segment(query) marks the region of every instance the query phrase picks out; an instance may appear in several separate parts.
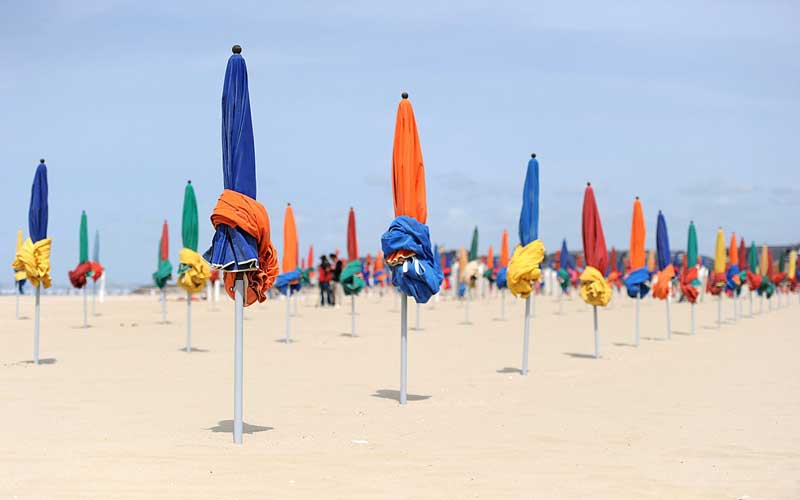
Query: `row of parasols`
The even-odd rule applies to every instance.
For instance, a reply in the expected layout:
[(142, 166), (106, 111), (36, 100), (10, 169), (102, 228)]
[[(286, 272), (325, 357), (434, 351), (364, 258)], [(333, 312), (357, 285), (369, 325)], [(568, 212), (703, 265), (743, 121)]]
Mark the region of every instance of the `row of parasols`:
[[(226, 66), (221, 102), (223, 177), (224, 188), (210, 217), (215, 231), (210, 248), (201, 256), (197, 248), (197, 206), (191, 183), (186, 184), (178, 283), (190, 295), (199, 292), (212, 275), (212, 270), (223, 273), (224, 290), (234, 302), (234, 442), (241, 443), (243, 430), (243, 308), (266, 300), (273, 285), (289, 296), (303, 283), (303, 269), (299, 268), (296, 229), (290, 205), (287, 209), (284, 226), (283, 274), (279, 272), (278, 255), (272, 243), (269, 217), (264, 206), (257, 201), (255, 152), (246, 63), (237, 44)], [(381, 238), (381, 250), (391, 278), (391, 285), (400, 292), (400, 404), (407, 403), (408, 296), (423, 305), (439, 292), (445, 278), (440, 258), (432, 245), (428, 222), (423, 155), (412, 106), (405, 91), (397, 109), (392, 157), (392, 185), (395, 218)], [(506, 267), (497, 271), (497, 284), (507, 286), (513, 295), (525, 300), (522, 374), (528, 373), (528, 348), (531, 325), (531, 299), (541, 283), (545, 249), (539, 237), (539, 162), (531, 154), (522, 188), (522, 203), (519, 224), (519, 241)], [(599, 211), (591, 184), (587, 184), (583, 199), (582, 234), (585, 264), (578, 279), (580, 297), (593, 308), (595, 356), (599, 357), (598, 309), (607, 306), (613, 297), (612, 286), (621, 278), (606, 272), (610, 263)], [(34, 361), (38, 361), (40, 289), (51, 285), (49, 260), (51, 241), (47, 236), (47, 175), (43, 159), (34, 176), (29, 216), (29, 238), (22, 243), (12, 266), (35, 287)], [(657, 269), (652, 294), (669, 302), (675, 277), (685, 298), (693, 303), (697, 297), (697, 241), (691, 225), (686, 259), (679, 276), (671, 260), (664, 215), (659, 212), (657, 231)], [(714, 269), (709, 278), (709, 292), (720, 296), (726, 289), (738, 293), (744, 277), (751, 289), (760, 289), (766, 279), (775, 284), (774, 277), (752, 270), (752, 249), (744, 274), (736, 251), (726, 263), (724, 237), (720, 229)], [(631, 269), (623, 281), (629, 295), (639, 303), (649, 290), (652, 276), (646, 265), (644, 245), (645, 231), (641, 202), (635, 200), (629, 260)], [(163, 227), (154, 282), (162, 288), (173, 272), (168, 257), (167, 226)], [(354, 238), (352, 248), (348, 241), (351, 295), (364, 286)], [(79, 284), (100, 271), (82, 251), (73, 283)], [(797, 287), (797, 270), (793, 266), (784, 278), (791, 288)], [(796, 255), (789, 264), (796, 266)]]

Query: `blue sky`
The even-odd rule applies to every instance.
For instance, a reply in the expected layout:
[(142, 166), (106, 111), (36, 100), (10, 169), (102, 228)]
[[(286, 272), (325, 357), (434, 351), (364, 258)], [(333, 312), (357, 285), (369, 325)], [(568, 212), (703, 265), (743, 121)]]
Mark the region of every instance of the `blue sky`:
[[(77, 263), (79, 212), (87, 210), (91, 234), (100, 229), (103, 261), (114, 283), (147, 283), (153, 270), (162, 219), (170, 220), (173, 263), (179, 251), (182, 193), (187, 178), (196, 186), (201, 219), (200, 247), (206, 248), (213, 233), (207, 219), (221, 189), (220, 98), (225, 65), (233, 43), (241, 44), (248, 64), (256, 146), (259, 198), (271, 214), (274, 244), (281, 248), (283, 210), (288, 200), (295, 207), (302, 255), (310, 242), (319, 250), (344, 249), (348, 206), (356, 207), (361, 252), (374, 252), (392, 216), (390, 176), (393, 124), (400, 93), (408, 90), (416, 113), (426, 165), (431, 235), (448, 248), (468, 245), (474, 225), (479, 225), (482, 251), (499, 244), (502, 228), (508, 228), (514, 242), (525, 166), (532, 151), (541, 159), (541, 237), (549, 251), (557, 248), (562, 237), (579, 249), (582, 190), (589, 179), (595, 188), (609, 246), (627, 247), (633, 196), (643, 197), (650, 247), (654, 244), (657, 209), (665, 211), (673, 247), (684, 247), (689, 219), (696, 220), (702, 252), (710, 252), (717, 225), (759, 242), (786, 243), (800, 239), (795, 217), (800, 204), (796, 159), (800, 81), (800, 6), (791, 1), (661, 2), (254, 2), (149, 2), (145, 1), (3, 1), (0, 25), (0, 91), (3, 97), (0, 160), (5, 186), (0, 261), (11, 264), (16, 228), (26, 229), (30, 183), (39, 157), (48, 159), (54, 275), (57, 284), (68, 284), (66, 273)], [(11, 268), (2, 282), (12, 282)]]

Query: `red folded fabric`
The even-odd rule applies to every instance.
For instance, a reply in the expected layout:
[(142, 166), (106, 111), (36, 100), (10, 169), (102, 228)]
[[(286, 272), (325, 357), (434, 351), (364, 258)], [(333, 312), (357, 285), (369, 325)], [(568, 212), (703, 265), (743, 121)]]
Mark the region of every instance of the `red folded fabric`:
[(763, 277), (748, 270), (746, 279), (749, 290), (756, 290), (760, 287), (762, 283)]
[(96, 262), (90, 261), (89, 263), (91, 267), (92, 278), (95, 282), (100, 279), (104, 272), (104, 269), (102, 265)]
[(68, 272), (68, 274), (70, 281), (74, 287), (79, 289), (83, 288), (86, 284), (87, 280), (87, 275), (91, 270), (91, 263), (87, 261), (78, 265), (74, 270)]
[(680, 277), (680, 285), (681, 291), (685, 298), (692, 304), (696, 303), (699, 293), (699, 291), (691, 284), (698, 276), (698, 271), (696, 267), (692, 266), (684, 269)]
[(709, 274), (707, 285), (707, 291), (715, 296), (719, 295), (725, 290), (727, 278), (725, 272), (718, 273), (711, 271)]
[[(270, 235), (270, 221), (265, 207), (257, 201), (241, 193), (226, 189), (222, 193), (211, 215), (211, 221), (215, 228), (221, 223), (233, 228), (237, 227), (255, 238), (258, 246), (258, 269), (246, 272), (248, 288), (245, 294), (244, 303), (246, 307), (257, 301), (262, 302), (266, 300), (266, 293), (272, 286), (279, 272), (276, 251), (271, 242)], [(226, 291), (230, 297), (234, 298), (234, 282), (236, 273), (226, 272), (224, 280)]]

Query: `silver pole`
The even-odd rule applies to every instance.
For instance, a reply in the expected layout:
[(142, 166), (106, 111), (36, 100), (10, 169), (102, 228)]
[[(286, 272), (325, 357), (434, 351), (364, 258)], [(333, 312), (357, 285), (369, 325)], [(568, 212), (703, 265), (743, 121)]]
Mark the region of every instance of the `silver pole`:
[(640, 311), (641, 295), (637, 294), (635, 301), (635, 343), (636, 347), (640, 347)]
[(749, 317), (753, 317), (753, 291), (749, 289), (748, 293), (749, 303)]
[(668, 294), (668, 295), (665, 302), (666, 302), (667, 329), (667, 339), (671, 339), (672, 328), (671, 323), (671, 312), (670, 310), (671, 294)]
[(594, 333), (594, 337), (595, 359), (599, 359), (600, 355), (599, 350), (599, 338), (598, 319), (598, 315), (597, 306), (593, 306), (593, 317)]
[(759, 314), (763, 314), (763, 310), (764, 298), (763, 293), (760, 297)]
[(717, 323), (718, 325), (718, 329), (721, 329), (722, 315), (722, 295), (721, 292), (718, 296), (718, 319)]
[(351, 334), (352, 338), (357, 336), (356, 331), (356, 316), (355, 309), (355, 295), (351, 295)]
[(19, 320), (20, 315), (19, 314), (20, 296), (19, 283), (15, 281), (14, 286), (15, 286), (16, 304), (16, 308), (15, 319)]
[(465, 291), (465, 324), (470, 324), (469, 306), (470, 304), (470, 290), (468, 287)]
[(536, 313), (535, 314), (536, 308), (536, 297), (535, 293), (536, 291), (535, 286), (531, 294), (532, 301), (531, 306), (531, 310), (530, 317), (535, 317)]
[(407, 297), (405, 294), (401, 294), (401, 370), (400, 393), (400, 404), (403, 405), (407, 403)]
[(527, 375), (528, 371), (528, 362), (529, 340), (530, 329), (531, 307), (531, 297), (527, 296), (525, 303), (524, 332), (523, 353), (521, 375)]
[(734, 321), (738, 321), (738, 297), (734, 289), (733, 295), (734, 315)]
[(167, 322), (166, 298), (166, 293), (165, 288), (162, 287), (161, 290), (162, 315), (162, 323), (166, 324)]
[(561, 292), (559, 295), (559, 315), (563, 315), (563, 299), (565, 292), (563, 288), (561, 288)]
[(506, 320), (506, 308), (505, 301), (506, 293), (506, 289), (502, 289), (500, 294), (501, 296), (501, 320), (504, 321)]
[(87, 318), (88, 312), (87, 292), (87, 288), (84, 284), (83, 290), (82, 288), (83, 296), (83, 328), (88, 328), (88, 316)]
[(91, 314), (93, 317), (96, 316), (96, 287), (97, 283), (95, 279), (92, 282), (92, 301)]
[(415, 331), (420, 331), (420, 305), (417, 301), (416, 306), (415, 329)]
[(244, 304), (245, 282), (241, 273), (237, 273), (234, 284), (235, 300), (235, 345), (234, 349), (235, 353), (234, 382), (234, 423), (233, 427), (234, 441), (237, 444), (242, 444), (243, 422), (243, 316)]
[(691, 305), (691, 335), (695, 335), (696, 332), (695, 327), (695, 305), (693, 302)]
[(285, 343), (291, 343), (290, 334), (290, 305), (292, 293), (291, 285), (287, 285), (288, 287), (286, 302), (285, 321), (286, 325), (285, 330)]
[(191, 340), (192, 332), (192, 298), (191, 294), (188, 290), (186, 294), (187, 302), (187, 338), (186, 351), (190, 353), (192, 350), (192, 344)]
[(40, 290), (41, 285), (37, 285), (35, 289), (35, 301), (34, 324), (34, 345), (33, 358), (34, 364), (39, 364), (39, 344), (40, 322)]

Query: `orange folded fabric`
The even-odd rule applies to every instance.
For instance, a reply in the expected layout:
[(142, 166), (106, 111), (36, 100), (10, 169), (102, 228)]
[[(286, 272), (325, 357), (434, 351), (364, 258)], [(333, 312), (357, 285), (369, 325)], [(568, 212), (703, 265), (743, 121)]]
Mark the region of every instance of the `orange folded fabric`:
[(715, 296), (720, 295), (725, 289), (727, 280), (725, 272), (717, 272), (711, 271), (709, 275), (707, 283), (707, 291)]
[[(239, 228), (256, 239), (258, 247), (258, 268), (251, 271), (246, 271), (247, 283), (248, 287), (244, 299), (244, 305), (248, 306), (257, 301), (262, 302), (266, 300), (266, 293), (272, 286), (279, 272), (276, 251), (270, 240), (270, 221), (265, 207), (257, 201), (241, 193), (226, 189), (222, 193), (211, 215), (211, 221), (215, 228), (221, 223), (232, 228)], [(234, 282), (236, 273), (226, 271), (224, 280), (226, 291), (230, 297), (234, 298)]]
[(696, 266), (691, 267), (686, 267), (680, 275), (680, 285), (681, 291), (686, 299), (692, 304), (696, 303), (699, 293), (699, 292), (692, 282), (698, 278), (698, 270)]
[(652, 289), (654, 297), (661, 299), (666, 299), (669, 294), (669, 286), (675, 274), (674, 267), (670, 264), (657, 274), (658, 278)]

